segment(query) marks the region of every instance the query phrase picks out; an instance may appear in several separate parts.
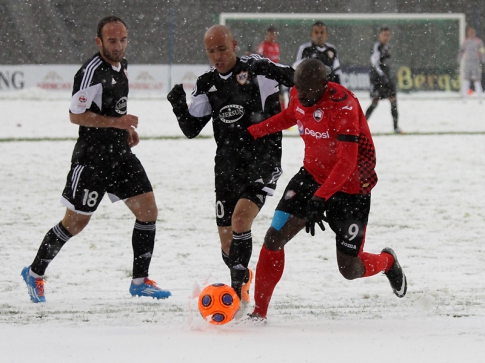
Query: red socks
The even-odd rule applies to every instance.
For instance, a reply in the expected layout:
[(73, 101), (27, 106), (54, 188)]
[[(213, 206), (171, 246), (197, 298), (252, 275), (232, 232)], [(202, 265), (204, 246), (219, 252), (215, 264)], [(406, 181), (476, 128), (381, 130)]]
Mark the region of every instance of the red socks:
[(365, 274), (361, 277), (367, 277), (372, 276), (383, 271), (387, 272), (394, 262), (393, 256), (387, 253), (383, 252), (379, 254), (372, 254), (363, 252), (359, 255), (365, 267)]
[(270, 250), (263, 246), (260, 252), (259, 259), (256, 268), (255, 289), (255, 293), (254, 297), (255, 301), (255, 308), (253, 313), (257, 314), (262, 317), (266, 317), (268, 308), (273, 292), (283, 273), (285, 261), (285, 256), (284, 249), (277, 251)]

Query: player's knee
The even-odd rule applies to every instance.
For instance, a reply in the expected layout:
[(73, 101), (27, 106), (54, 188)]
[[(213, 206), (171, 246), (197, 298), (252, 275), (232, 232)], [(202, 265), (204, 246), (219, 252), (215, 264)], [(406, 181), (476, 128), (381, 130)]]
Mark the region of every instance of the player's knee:
[(272, 222), (270, 227), (265, 235), (264, 244), (268, 249), (276, 251), (282, 249), (289, 239), (282, 233), (282, 229), (288, 221), (290, 217), (289, 213), (278, 210), (276, 210), (274, 214)]
[(243, 214), (233, 214), (231, 221), (232, 230), (237, 233), (242, 233), (247, 231), (251, 229), (252, 221), (252, 219), (248, 218), (249, 217)]
[(286, 243), (286, 241), (283, 237), (280, 232), (276, 230), (272, 227), (270, 227), (267, 232), (264, 239), (264, 246), (268, 249), (273, 251), (277, 251), (282, 249)]
[(350, 257), (344, 261), (339, 262), (339, 271), (344, 278), (350, 280), (356, 279), (362, 277), (365, 271), (363, 264), (359, 258), (352, 258)]
[(353, 268), (349, 266), (339, 266), (339, 270), (341, 274), (345, 279), (350, 280), (352, 280), (361, 277), (354, 268)]

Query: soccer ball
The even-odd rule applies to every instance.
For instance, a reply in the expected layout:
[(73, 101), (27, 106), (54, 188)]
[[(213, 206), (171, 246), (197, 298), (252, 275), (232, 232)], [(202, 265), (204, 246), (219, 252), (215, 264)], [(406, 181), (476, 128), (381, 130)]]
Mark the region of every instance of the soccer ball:
[(223, 325), (231, 321), (238, 310), (240, 306), (240, 299), (231, 287), (222, 283), (215, 283), (203, 289), (199, 296), (198, 305), (199, 312), (204, 319), (210, 323), (216, 325)]

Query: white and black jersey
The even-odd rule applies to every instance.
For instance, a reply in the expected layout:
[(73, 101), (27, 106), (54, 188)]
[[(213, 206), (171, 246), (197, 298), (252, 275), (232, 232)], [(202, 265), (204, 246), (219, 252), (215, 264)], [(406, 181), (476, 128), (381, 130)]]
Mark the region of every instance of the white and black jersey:
[[(66, 184), (62, 194), (61, 202), (69, 209), (81, 214), (90, 215), (97, 209), (105, 193), (109, 194), (111, 201), (124, 200), (134, 196), (147, 193), (153, 190), (150, 182), (142, 164), (132, 152), (128, 144), (128, 131), (116, 128), (101, 128), (80, 126), (78, 139), (74, 149), (71, 161), (71, 169), (67, 177)], [(114, 67), (106, 61), (97, 53), (83, 65), (75, 75), (70, 108), (70, 112), (74, 114), (81, 114), (87, 111), (104, 116), (121, 117), (127, 113), (127, 98), (129, 88), (127, 74), (127, 60), (122, 60), (118, 68)]]
[(342, 74), (341, 68), (336, 49), (334, 45), (329, 43), (326, 43), (322, 46), (315, 45), (313, 42), (308, 42), (301, 45), (298, 50), (295, 63), (292, 65), (295, 69), (302, 60), (310, 58), (318, 59), (327, 66), (327, 77), (329, 81), (341, 84), (340, 83), (340, 78)]
[(370, 60), (371, 64), (370, 75), (370, 94), (373, 99), (383, 99), (396, 96), (396, 88), (391, 76), (390, 63), (389, 61), (391, 57), (390, 49), (389, 45), (386, 45), (378, 41), (372, 47)]
[[(127, 103), (129, 88), (127, 74), (127, 62), (124, 58), (120, 63), (119, 68), (115, 68), (97, 53), (83, 65), (75, 75), (70, 108), (70, 113), (81, 114), (88, 111), (105, 116), (120, 117), (127, 113)], [(102, 128), (79, 126), (79, 137), (74, 150), (72, 158), (72, 163), (95, 164), (132, 152), (127, 142), (128, 131), (116, 128)]]
[(293, 86), (294, 68), (275, 63), (254, 53), (253, 55), (240, 57), (233, 69), (228, 74), (221, 74), (213, 67), (198, 78), (192, 93), (190, 106), (187, 113), (177, 117), (181, 128), (185, 135), (190, 138), (197, 136), (206, 124), (212, 119), (214, 137), (217, 145), (215, 165), (216, 189), (220, 186), (251, 184), (259, 187), (271, 196), (281, 171), (281, 132), (255, 140), (249, 137), (242, 139), (241, 132), (281, 111), (279, 99), (279, 85)]
[(371, 80), (374, 78), (379, 78), (385, 75), (390, 79), (390, 66), (389, 62), (391, 57), (391, 54), (389, 45), (385, 45), (378, 41), (373, 46), (371, 50), (371, 55), (370, 59), (371, 65)]

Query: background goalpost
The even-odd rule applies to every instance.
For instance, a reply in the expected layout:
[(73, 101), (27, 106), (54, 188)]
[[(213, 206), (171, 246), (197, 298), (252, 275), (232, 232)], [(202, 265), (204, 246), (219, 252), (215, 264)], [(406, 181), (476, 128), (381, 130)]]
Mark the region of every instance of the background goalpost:
[(370, 51), (373, 44), (379, 27), (385, 24), (390, 27), (393, 35), (391, 42), (392, 66), (396, 83), (401, 92), (426, 91), (459, 91), (459, 66), (457, 56), (460, 45), (465, 38), (465, 14), (460, 13), (448, 14), (418, 14), (402, 13), (380, 14), (366, 13), (362, 14), (296, 13), (220, 13), (219, 22), (230, 27), (238, 41), (241, 54), (250, 48), (254, 51), (258, 45), (264, 38), (266, 28), (271, 24), (277, 26), (279, 33), (278, 41), (281, 47), (281, 64), (293, 64), (299, 45), (310, 40), (309, 34), (313, 23), (319, 20), (324, 22), (329, 30), (329, 42), (336, 46), (344, 73), (343, 84), (354, 91), (367, 89)]

